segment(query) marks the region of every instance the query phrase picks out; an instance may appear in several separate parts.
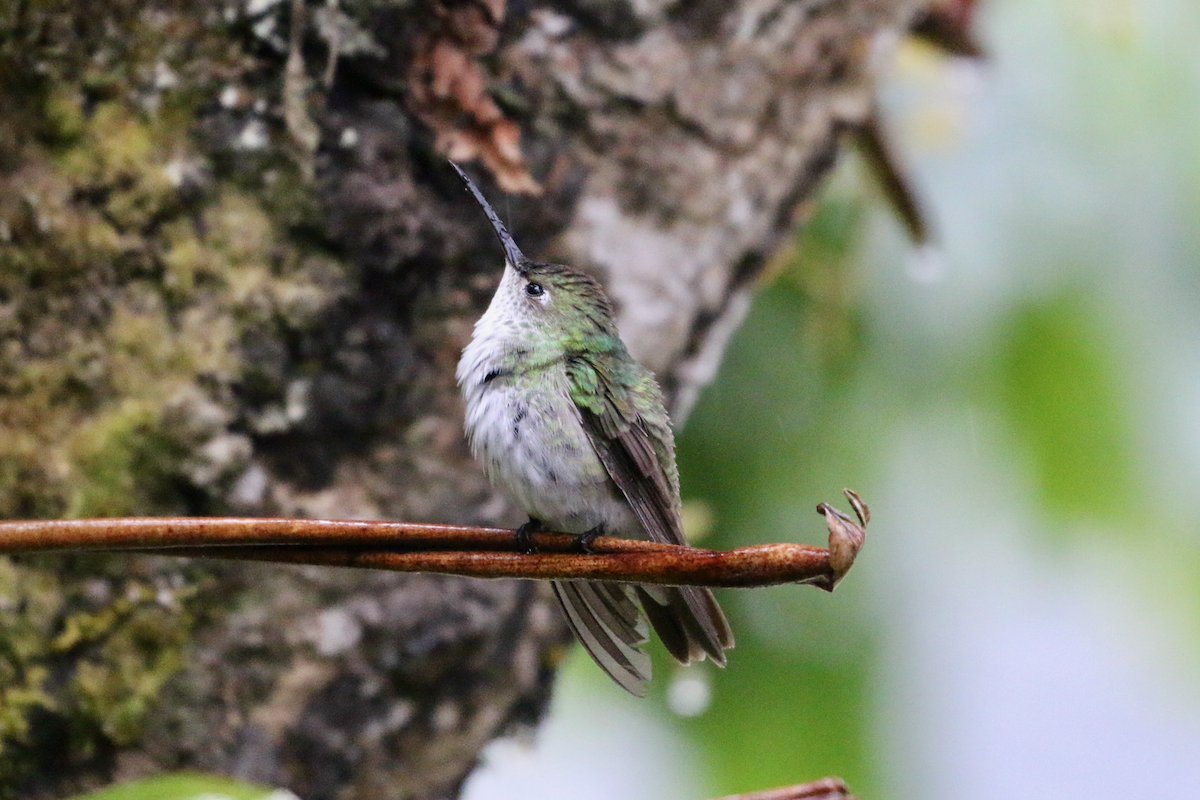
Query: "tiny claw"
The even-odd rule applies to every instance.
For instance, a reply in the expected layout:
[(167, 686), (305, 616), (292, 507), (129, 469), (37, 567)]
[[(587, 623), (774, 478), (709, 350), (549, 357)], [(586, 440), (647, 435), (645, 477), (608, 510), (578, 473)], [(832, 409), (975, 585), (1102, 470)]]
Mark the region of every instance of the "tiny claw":
[(514, 536), (517, 551), (527, 555), (536, 553), (537, 549), (533, 541), (533, 535), (543, 530), (543, 524), (541, 520), (531, 517), (528, 521), (519, 527), (516, 531)]
[(604, 526), (601, 524), (579, 535), (576, 540), (576, 545), (581, 553), (590, 554), (594, 553), (592, 546), (594, 542), (599, 536), (603, 535), (604, 530)]

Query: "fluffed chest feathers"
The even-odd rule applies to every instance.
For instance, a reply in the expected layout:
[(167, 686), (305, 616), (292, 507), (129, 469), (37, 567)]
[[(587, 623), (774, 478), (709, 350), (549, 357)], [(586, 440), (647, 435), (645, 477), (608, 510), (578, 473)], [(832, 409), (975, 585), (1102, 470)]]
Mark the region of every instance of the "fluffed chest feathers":
[(578, 534), (603, 523), (610, 532), (640, 535), (640, 526), (599, 460), (584, 429), (578, 411), (569, 394), (569, 386), (564, 363), (558, 362), (539, 369), (519, 373), (482, 365), (464, 377), (463, 391), (466, 402), (465, 427), (473, 454), (479, 459), (492, 483), (505, 489), (524, 512), (545, 522), (548, 527)]

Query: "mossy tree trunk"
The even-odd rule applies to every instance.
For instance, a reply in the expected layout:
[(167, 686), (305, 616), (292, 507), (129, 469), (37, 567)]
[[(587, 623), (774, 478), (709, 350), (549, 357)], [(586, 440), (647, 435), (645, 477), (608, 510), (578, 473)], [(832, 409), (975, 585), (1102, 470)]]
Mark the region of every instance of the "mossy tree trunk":
[[(860, 124), (871, 108), (875, 45), (901, 32), (916, 3), (909, 0), (564, 2), (524, 4), (506, 13), (503, 0), (199, 3), (186, 0), (0, 0), (0, 516), (25, 517), (231, 513), (513, 524), (521, 519), (486, 483), (465, 448), (452, 369), (500, 274), (499, 253), (481, 216), (444, 163), (444, 153), (468, 161), (527, 253), (593, 270), (609, 286), (630, 349), (660, 375), (681, 421), (745, 309), (755, 280), (834, 160), (840, 130)], [(568, 635), (540, 585), (128, 557), (0, 559), (0, 795), (44, 798), (156, 771), (198, 767), (292, 788), (308, 800), (454, 797), (488, 740), (541, 718)]]

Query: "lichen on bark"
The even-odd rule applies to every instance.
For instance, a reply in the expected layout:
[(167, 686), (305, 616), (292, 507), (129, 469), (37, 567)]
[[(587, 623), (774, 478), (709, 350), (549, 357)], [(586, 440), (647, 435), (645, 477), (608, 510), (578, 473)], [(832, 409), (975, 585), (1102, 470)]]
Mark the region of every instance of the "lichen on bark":
[[(260, 186), (213, 166), (224, 153), (207, 151), (196, 124), (222, 88), (251, 66), (222, 23), (198, 4), (112, 3), (99, 15), (75, 4), (7, 2), (0, 11), (0, 62), (5, 108), (0, 130), (0, 517), (32, 517), (210, 513), (229, 507), (224, 497), (253, 454), (251, 438), (239, 428), (234, 396), (250, 372), (238, 350), (246, 337), (305, 329), (347, 282), (337, 258), (296, 234), (315, 209), (288, 159), (263, 154)], [(57, 742), (67, 765), (100, 765), (137, 740), (144, 717), (164, 682), (178, 672), (201, 606), (210, 607), (199, 572), (180, 563), (78, 558), (4, 560), (0, 592), (4, 610), (0, 672), (0, 785), (8, 790), (47, 767), (44, 748)]]

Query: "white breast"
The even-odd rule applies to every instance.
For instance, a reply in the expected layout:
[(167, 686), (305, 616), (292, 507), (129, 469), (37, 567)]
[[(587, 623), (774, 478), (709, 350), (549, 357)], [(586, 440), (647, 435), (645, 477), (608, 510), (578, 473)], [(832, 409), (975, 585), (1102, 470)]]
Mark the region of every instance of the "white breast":
[(464, 351), (459, 377), (466, 405), (465, 428), (474, 455), (479, 459), (492, 483), (503, 488), (526, 513), (543, 521), (548, 528), (578, 534), (602, 524), (609, 533), (642, 538), (641, 526), (593, 450), (574, 404), (570, 399), (565, 368), (561, 361), (532, 373), (490, 375), (500, 368), (488, 365), (473, 341)]

